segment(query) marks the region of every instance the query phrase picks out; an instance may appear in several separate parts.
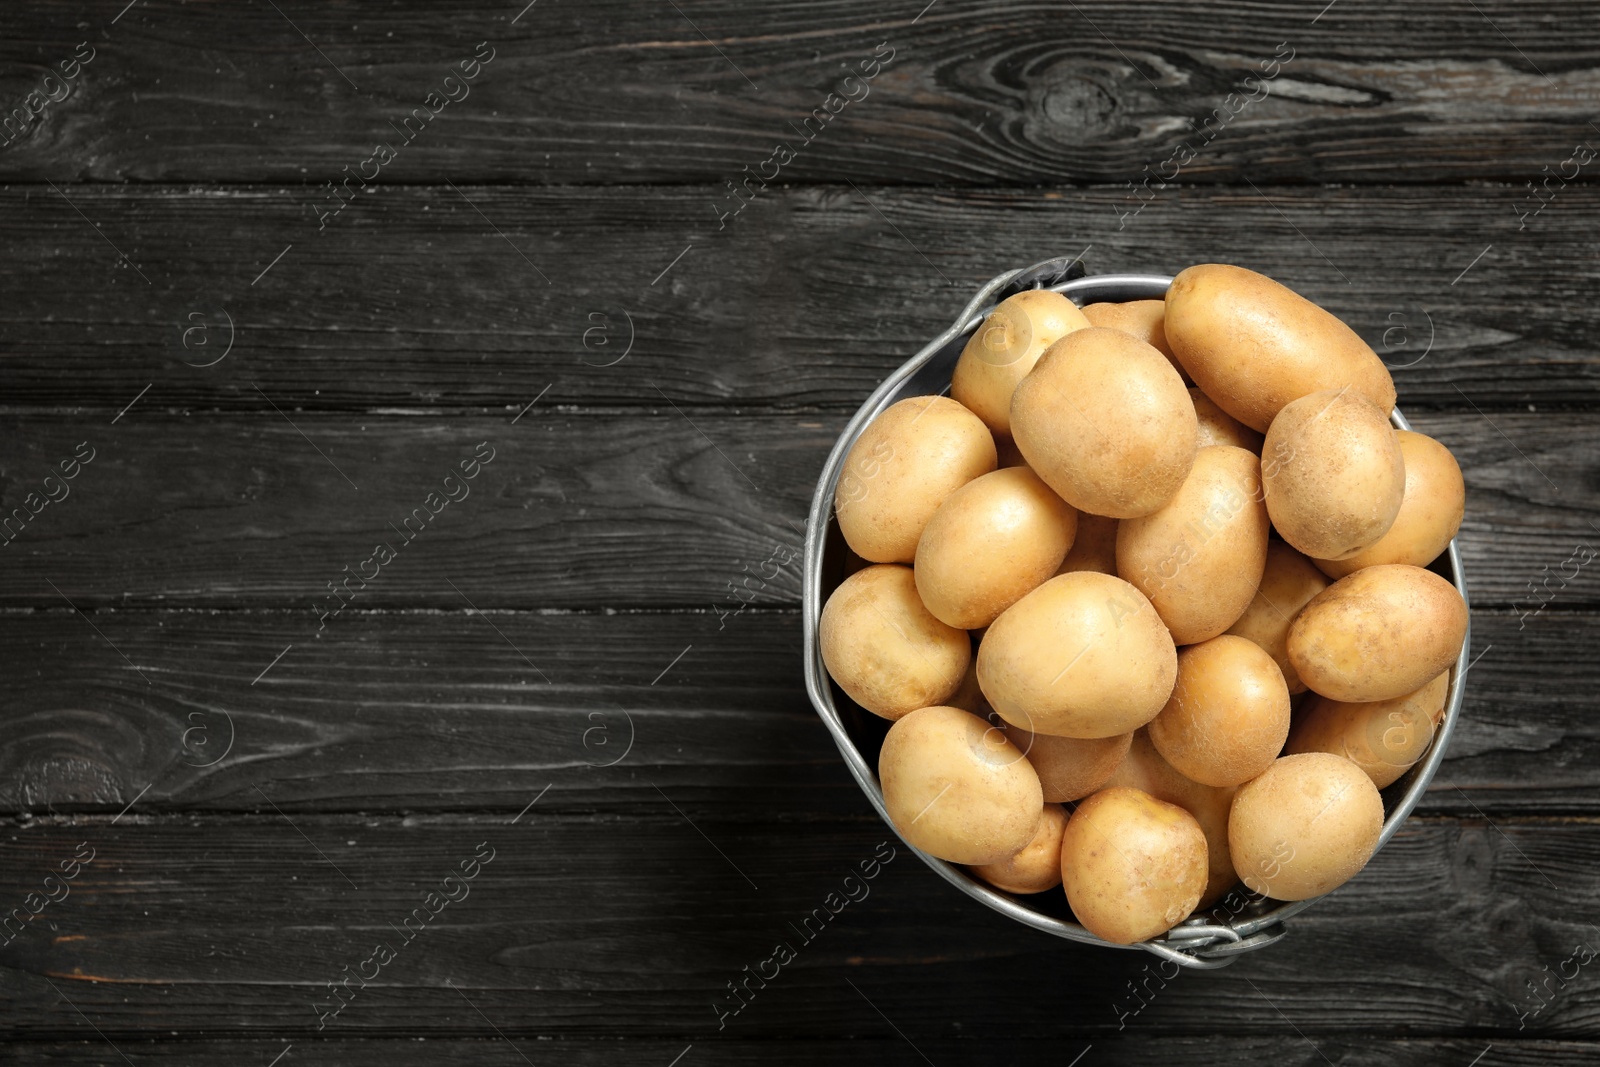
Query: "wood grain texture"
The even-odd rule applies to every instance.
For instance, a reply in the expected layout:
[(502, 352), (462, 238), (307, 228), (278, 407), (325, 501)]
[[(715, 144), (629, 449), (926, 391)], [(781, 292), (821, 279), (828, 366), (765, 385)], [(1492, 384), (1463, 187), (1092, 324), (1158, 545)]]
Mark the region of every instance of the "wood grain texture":
[[(799, 603), (799, 548), (816, 479), (845, 419), (834, 415), (771, 414), (755, 417), (663, 405), (658, 411), (567, 412), (551, 396), (521, 416), (459, 417), (301, 413), (274, 409), (260, 396), (250, 416), (184, 417), (133, 410), (114, 425), (76, 415), (18, 415), (0, 427), (0, 515), (40, 508), (3, 548), (0, 604), (30, 607), (138, 605), (287, 608), (302, 614), (308, 640), (319, 630), (319, 613), (341, 604), (330, 583), (350, 589), (350, 611), (381, 607), (580, 609), (735, 606), (735, 595), (756, 604), (791, 606)], [(1550, 612), (1600, 603), (1593, 567), (1570, 564), (1575, 548), (1600, 542), (1600, 459), (1593, 445), (1600, 414), (1418, 412), (1413, 424), (1453, 449), (1465, 474), (1469, 495), (1461, 545), (1474, 603)], [(45, 479), (85, 441), (97, 451), (58, 503), (44, 503)], [(444, 503), (445, 480), (485, 442), (495, 453), (458, 503)], [(380, 542), (397, 555), (381, 568), (373, 556)], [(401, 527), (418, 508), (428, 525)]]
[(0, 192), (11, 252), (0, 266), (0, 405), (103, 410), (108, 421), (144, 389), (143, 410), (241, 412), (264, 408), (257, 387), (292, 410), (517, 410), (545, 388), (560, 403), (804, 408), (851, 412), (889, 372), (947, 327), (979, 286), (1004, 270), (1083, 251), (1092, 271), (1172, 273), (1193, 262), (1233, 261), (1269, 273), (1340, 314), (1393, 366), (1403, 408), (1592, 408), (1600, 398), (1600, 362), (1591, 343), (1600, 315), (1587, 295), (1600, 281), (1590, 236), (1600, 224), (1600, 187), (1568, 187), (1519, 233), (1520, 187), (1285, 189), (1256, 183), (1255, 188), (1169, 190), (1147, 204), (1124, 189), (924, 191), (845, 186), (772, 191), (719, 231), (717, 188), (387, 188), (363, 197), (321, 234), (302, 188), (12, 186)]
[[(767, 610), (720, 619), (704, 614), (367, 613), (343, 618), (321, 639), (308, 638), (305, 620), (292, 612), (96, 612), (97, 633), (69, 611), (0, 614), (0, 812), (115, 814), (137, 798), (134, 812), (254, 813), (268, 797), (286, 813), (516, 811), (548, 784), (540, 811), (625, 818), (660, 815), (663, 789), (694, 819), (764, 823), (875, 819), (804, 693), (799, 613)], [(1447, 756), (1419, 811), (1469, 816), (1600, 814), (1600, 696), (1584, 683), (1600, 633), (1600, 616), (1540, 617), (1523, 630), (1511, 613), (1479, 611), (1474, 616), (1474, 648), (1483, 653), (1467, 676), (1467, 701)]]
[[(1600, 827), (1592, 821), (1414, 819), (1352, 882), (1292, 922), (1286, 939), (1215, 973), (1177, 976), (1134, 1016), (1126, 983), (1157, 971), (1147, 954), (1074, 945), (1026, 929), (971, 902), (900, 848), (807, 942), (792, 929), (881, 847), (881, 824), (771, 826), (684, 819), (664, 804), (659, 818), (559, 817), (532, 809), (517, 826), (510, 819), (283, 817), (266, 809), (256, 820), (172, 819), (12, 824), (0, 839), (0, 899), (22, 901), (64, 857), (94, 850), (65, 895), (0, 951), (0, 986), (12, 1035), (30, 1038), (84, 1037), (83, 1016), (111, 1039), (181, 1030), (287, 1040), (323, 1035), (486, 1036), (485, 1016), (511, 1035), (716, 1040), (718, 995), (786, 939), (797, 956), (719, 1032), (728, 1038), (887, 1036), (885, 1016), (912, 1039), (1010, 1040), (1024, 1019), (1032, 1039), (1196, 1033), (1227, 1017), (1230, 1037), (1281, 1038), (1293, 1031), (1369, 1039), (1375, 1026), (1459, 1037), (1520, 1038), (1595, 1040), (1600, 1033), (1593, 968), (1560, 967), (1580, 943), (1596, 948), (1594, 864), (1600, 860)], [(473, 880), (405, 941), (396, 928), (461, 861), (489, 854)], [(333, 1019), (322, 1020), (331, 982), (358, 968), (382, 939), (396, 955)], [(1569, 975), (1539, 1009), (1526, 984), (1548, 968)]]
[[(40, 86), (43, 74), (87, 38), (99, 50), (68, 99), (47, 109), (0, 158), (6, 176), (37, 179), (70, 173), (100, 180), (286, 180), (318, 185), (356, 163), (485, 39), (496, 52), (461, 101), (449, 105), (383, 174), (386, 181), (673, 182), (733, 179), (762, 160), (833, 92), (857, 96), (781, 173), (786, 182), (839, 180), (983, 184), (1137, 180), (1187, 139), (1198, 149), (1183, 181), (1417, 181), (1495, 177), (1521, 182), (1557, 165), (1590, 131), (1600, 79), (1596, 32), (1579, 3), (1490, 0), (1471, 8), (1443, 1), (1318, 11), (1294, 2), (1212, 4), (1200, 18), (1181, 0), (1134, 5), (1092, 0), (1067, 8), (1045, 3), (905, 4), (868, 11), (842, 0), (743, 7), (729, 0), (673, 7), (612, 0), (575, 7), (461, 3), (444, 10), (416, 2), (370, 11), (347, 5), (251, 5), (243, 9), (153, 0), (120, 17), (84, 4), (54, 4), (8, 15), (1, 86), (10, 108)], [(842, 83), (883, 42), (894, 58), (865, 89)], [(1250, 79), (1276, 54), (1293, 56), (1263, 96)], [(1229, 119), (1213, 138), (1200, 132), (1220, 107)]]

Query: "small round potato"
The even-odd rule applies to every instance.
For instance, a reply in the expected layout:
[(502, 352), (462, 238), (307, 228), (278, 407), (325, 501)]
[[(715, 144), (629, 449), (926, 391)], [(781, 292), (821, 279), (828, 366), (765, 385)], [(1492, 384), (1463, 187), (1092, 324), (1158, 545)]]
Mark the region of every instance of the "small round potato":
[(1188, 391), (1195, 406), (1198, 423), (1198, 443), (1201, 448), (1212, 445), (1232, 445), (1260, 455), (1263, 443), (1263, 434), (1242, 424), (1224, 411), (1198, 388), (1192, 386)]
[(971, 872), (1002, 891), (1021, 895), (1045, 892), (1061, 884), (1061, 845), (1068, 817), (1059, 803), (1046, 803), (1033, 839), (1018, 853), (997, 862), (972, 867)]
[(1311, 690), (1336, 700), (1356, 702), (1387, 700), (1416, 691), (1451, 665), (1460, 652), (1468, 624), (1468, 610), (1458, 590), (1446, 579), (1419, 567), (1395, 564), (1366, 567), (1336, 582), (1307, 604), (1289, 629), (1288, 654), (1293, 667)]
[(979, 418), (948, 397), (924, 396), (900, 400), (881, 413), (860, 435), (846, 456), (836, 491), (835, 506), (841, 532), (852, 551), (873, 562), (912, 562), (923, 527), (947, 496), (972, 479), (996, 469), (994, 439)]
[(1181, 807), (1195, 817), (1203, 832), (1207, 843), (1208, 871), (1207, 886), (1197, 907), (1206, 907), (1216, 902), (1238, 883), (1228, 847), (1228, 822), (1236, 787), (1215, 787), (1203, 785), (1182, 775), (1164, 759), (1151, 741), (1146, 727), (1135, 732), (1127, 755), (1108, 780), (1105, 787), (1122, 786), (1141, 790), (1163, 801)]
[(982, 475), (953, 492), (927, 522), (917, 547), (914, 569), (917, 589), (930, 613), (950, 625), (968, 630), (988, 626), (1005, 609), (1057, 572), (1076, 535), (1077, 513), (1027, 467), (1013, 467)]
[(879, 773), (885, 807), (897, 831), (915, 847), (946, 861), (970, 865), (992, 864), (1012, 856), (1032, 842), (1039, 825), (1043, 802), (1039, 781), (1030, 764), (1002, 733), (974, 715), (953, 707), (937, 706), (916, 710), (893, 722), (879, 754)]
[(1266, 652), (1246, 638), (1224, 635), (1179, 650), (1177, 680), (1172, 696), (1148, 728), (1150, 739), (1164, 758), (1181, 774), (1206, 786), (1238, 786), (1265, 771), (1281, 753), (1290, 729), (1291, 711), (1289, 694), (1281, 671)]
[(1081, 738), (1102, 738), (1126, 733), (1146, 723), (1158, 713), (1171, 693), (1176, 673), (1176, 651), (1170, 635), (1147, 599), (1123, 579), (1091, 572), (1076, 572), (1049, 579), (1000, 615), (988, 630), (979, 648), (977, 672), (981, 688), (995, 710), (1010, 724), (1039, 733)]
[(958, 689), (941, 703), (956, 707), (990, 721), (993, 710), (983, 695), (977, 680), (976, 669), (976, 654), (971, 657)]
[(972, 655), (970, 637), (962, 630), (948, 626), (929, 613), (918, 597), (911, 568), (889, 564), (869, 566), (845, 579), (829, 597), (820, 616), (818, 637), (822, 659), (831, 677), (850, 698), (874, 714), (893, 720), (919, 708), (944, 703), (957, 692)]
[(1207, 877), (1207, 844), (1199, 824), (1189, 812), (1136, 789), (1118, 787), (1102, 790), (1081, 803), (1068, 821), (1061, 847), (1061, 866), (1066, 895), (1075, 916), (1087, 930), (1112, 943), (1131, 944), (1167, 931), (1192, 913), (1205, 889)]
[(1112, 575), (1116, 575), (1116, 558), (1115, 551), (1118, 520), (1086, 513), (1079, 513), (1076, 535), (1072, 547), (1063, 560), (1058, 572), (1062, 574), (1078, 571), (1092, 571)]
[(1283, 901), (1303, 900), (1330, 892), (1360, 871), (1375, 850), (1384, 819), (1383, 803), (1376, 787), (1360, 767), (1345, 757), (1318, 752), (1282, 756), (1263, 774), (1239, 788), (1230, 816), (1229, 835), (1231, 854), (1242, 881), (1250, 890)]
[(1287, 642), (1290, 625), (1300, 610), (1331, 583), (1312, 561), (1283, 542), (1271, 539), (1268, 544), (1265, 567), (1261, 582), (1251, 604), (1227, 632), (1253, 641), (1267, 652), (1278, 664), (1291, 694), (1304, 693), (1307, 688), (1288, 659)]
[(1092, 327), (1075, 331), (1053, 344), (1017, 388), (1012, 399), (1012, 433), (1029, 466), (1066, 501), (1081, 511), (1117, 518), (1150, 514), (1176, 494), (1195, 458), (1197, 425), (1193, 404), (1176, 370), (1155, 348), (1121, 331)]
[(1335, 580), (1364, 567), (1382, 564), (1407, 564), (1425, 567), (1444, 551), (1457, 532), (1464, 516), (1464, 481), (1458, 463), (1447, 448), (1429, 436), (1402, 429), (1396, 433), (1405, 469), (1403, 500), (1392, 526), (1377, 542), (1343, 560), (1316, 560), (1316, 566)]
[(1191, 380), (1173, 353), (1167, 341), (1164, 329), (1165, 301), (1159, 298), (1124, 302), (1104, 302), (1087, 305), (1082, 310), (1089, 325), (1120, 330), (1152, 346), (1166, 356), (1187, 383)]
[(1349, 326), (1327, 311), (1270, 278), (1244, 268), (1223, 264), (1200, 264), (1178, 273), (1166, 295), (1165, 333), (1173, 351), (1198, 386), (1225, 411), (1254, 430), (1266, 431), (1278, 412), (1290, 402), (1315, 392), (1347, 386), (1373, 402), (1386, 418), (1397, 396), (1389, 371), (1374, 352)]
[(1002, 727), (1008, 739), (1022, 751), (1039, 776), (1045, 801), (1055, 803), (1075, 801), (1091, 794), (1103, 786), (1126, 756), (1133, 736), (1132, 732), (1105, 738), (1079, 739), (1032, 732), (1006, 723)]
[(1351, 389), (1313, 393), (1286, 404), (1267, 432), (1261, 459), (1263, 494), (1273, 525), (1287, 543), (1314, 559), (1338, 560), (1352, 556), (1374, 544), (1391, 528), (1404, 498), (1405, 468), (1399, 442), (1385, 412)]
[(1168, 503), (1150, 515), (1120, 521), (1117, 536), (1118, 574), (1139, 589), (1152, 603), (1178, 645), (1192, 644), (1220, 635), (1243, 614), (1257, 591), (1264, 570), (1269, 532), (1267, 511), (1256, 495), (1260, 469), (1257, 457), (1244, 449), (1225, 445), (1200, 448), (1187, 480)]
[(1015, 294), (1000, 303), (967, 341), (952, 377), (951, 396), (974, 412), (996, 435), (1010, 433), (1010, 403), (1017, 384), (1028, 374), (1049, 346), (1072, 331), (1091, 325), (1085, 315), (1069, 298), (1051, 290), (1030, 290)]
[(1286, 748), (1289, 754), (1321, 751), (1349, 758), (1365, 771), (1379, 790), (1396, 781), (1425, 754), (1444, 713), (1449, 687), (1448, 670), (1417, 690), (1402, 697), (1367, 703), (1348, 703), (1314, 695), (1298, 714)]

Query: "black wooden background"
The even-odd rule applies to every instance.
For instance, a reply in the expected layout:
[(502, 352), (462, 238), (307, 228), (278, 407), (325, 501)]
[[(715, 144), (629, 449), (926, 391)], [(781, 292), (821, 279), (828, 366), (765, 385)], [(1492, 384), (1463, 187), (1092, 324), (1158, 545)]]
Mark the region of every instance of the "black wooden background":
[[(2, 509), (40, 508), (0, 554), (0, 905), (39, 914), (0, 938), (0, 1057), (13, 1064), (624, 1064), (1009, 1063), (1576, 1064), (1600, 1061), (1600, 667), (1600, 448), (1599, 273), (1600, 9), (1556, 0), (1262, 2), (917, 0), (388, 2), (77, 0), (8, 4), (0, 14), (0, 469)], [(1475, 664), (1451, 753), (1416, 815), (1358, 879), (1293, 922), (1288, 938), (1221, 971), (1154, 980), (1151, 956), (1061, 944), (976, 907), (904, 851), (738, 1014), (718, 1019), (738, 981), (889, 836), (844, 770), (801, 687), (797, 552), (811, 489), (836, 434), (873, 385), (950, 321), (976, 287), (1002, 270), (1081, 251), (1092, 271), (1157, 271), (1222, 260), (1269, 272), (1346, 317), (1393, 365), (1404, 411), (1459, 455), (1469, 488), (1462, 546), (1472, 590)], [(329, 593), (476, 451), (494, 458), (337, 615)], [(729, 183), (765, 171), (780, 139), (796, 153), (740, 213)], [(328, 184), (365, 171), (380, 140), (397, 150), (339, 213)], [(407, 942), (401, 923), (444, 886), (462, 891)], [(395, 126), (447, 87), (453, 99), (406, 144)], [(796, 128), (836, 91), (855, 96), (807, 143)], [(371, 977), (335, 1016), (330, 982)], [(488, 58), (466, 86), (445, 78), (475, 56)], [(875, 78), (844, 81), (878, 54)]]

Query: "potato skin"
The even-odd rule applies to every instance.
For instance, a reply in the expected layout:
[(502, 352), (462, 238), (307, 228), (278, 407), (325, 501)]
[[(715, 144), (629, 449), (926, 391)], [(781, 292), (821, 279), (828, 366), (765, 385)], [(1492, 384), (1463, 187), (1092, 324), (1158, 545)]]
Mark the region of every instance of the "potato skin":
[(1285, 405), (1267, 432), (1262, 453), (1262, 489), (1272, 523), (1286, 542), (1313, 559), (1344, 559), (1369, 547), (1387, 532), (1397, 517), (1404, 497), (1405, 469), (1398, 439), (1385, 414), (1359, 394), (1349, 390), (1313, 393)]
[(1425, 567), (1443, 553), (1457, 533), (1464, 515), (1465, 489), (1460, 466), (1447, 448), (1433, 438), (1412, 431), (1400, 430), (1395, 432), (1403, 460), (1405, 473), (1402, 505), (1387, 532), (1376, 542), (1352, 556), (1338, 560), (1315, 560), (1316, 567), (1335, 580), (1367, 566), (1401, 563)]
[(1010, 434), (1010, 407), (1013, 391), (1050, 345), (1068, 333), (1091, 325), (1083, 312), (1067, 296), (1048, 290), (1027, 290), (1003, 300), (968, 339), (953, 373), (950, 396), (978, 415), (995, 435)]
[(1360, 872), (1375, 850), (1385, 814), (1378, 790), (1360, 767), (1344, 757), (1316, 752), (1281, 757), (1262, 775), (1238, 788), (1229, 822), (1230, 851), (1243, 883), (1251, 890), (1284, 901), (1304, 900), (1329, 892)]
[(1052, 345), (1017, 388), (1012, 399), (1011, 426), (1015, 441), (1031, 468), (1065, 500), (1079, 510), (1118, 519), (1151, 513), (1175, 495), (1195, 458), (1197, 425), (1193, 404), (1178, 373), (1155, 348), (1121, 331), (1091, 327), (1073, 332)]
[(995, 444), (989, 431), (976, 416), (948, 397), (909, 397), (890, 406), (863, 431), (846, 456), (835, 497), (835, 508), (841, 532), (852, 551), (871, 562), (912, 562), (922, 530), (944, 499), (972, 479), (996, 469)]
[(1165, 302), (1162, 298), (1120, 302), (1103, 302), (1087, 305), (1082, 310), (1089, 325), (1119, 330), (1143, 341), (1162, 353), (1172, 364), (1187, 385), (1191, 380), (1173, 353), (1166, 339), (1164, 327)]
[(893, 720), (922, 707), (944, 703), (958, 691), (971, 657), (971, 641), (965, 631), (945, 625), (926, 610), (917, 594), (911, 569), (897, 564), (875, 564), (847, 577), (830, 595), (819, 618), (818, 645), (828, 673), (850, 698), (875, 715)]
[(1025, 756), (1038, 774), (1046, 803), (1073, 802), (1089, 795), (1104, 785), (1126, 756), (1133, 737), (1133, 732), (1103, 738), (1081, 739), (1031, 732), (1002, 721), (1002, 727), (1007, 737)]
[(1068, 817), (1059, 803), (1046, 803), (1033, 839), (1016, 854), (993, 863), (973, 866), (971, 872), (1001, 890), (1020, 895), (1045, 892), (1061, 884), (1061, 844)]
[(916, 550), (914, 571), (918, 592), (930, 612), (949, 625), (969, 630), (990, 625), (999, 614), (1056, 572), (1076, 536), (1077, 513), (1027, 467), (1002, 468), (974, 479), (948, 496), (926, 524)]
[(1331, 584), (1327, 576), (1305, 556), (1281, 541), (1271, 540), (1268, 544), (1264, 572), (1256, 595), (1239, 619), (1226, 632), (1244, 637), (1261, 646), (1278, 664), (1291, 694), (1306, 692), (1307, 688), (1289, 660), (1287, 648), (1288, 632), (1294, 618), (1307, 603)]
[(1123, 579), (1091, 572), (1076, 572), (1051, 578), (1008, 609), (991, 625), (979, 647), (977, 675), (983, 692), (1002, 719), (1023, 729), (1069, 737), (1100, 738), (1129, 732), (1154, 718), (1170, 695), (1176, 674), (1176, 650), (1168, 632), (1148, 600)]
[(1203, 785), (1182, 775), (1163, 758), (1150, 739), (1147, 727), (1134, 732), (1128, 753), (1104, 785), (1108, 788), (1120, 786), (1138, 789), (1168, 803), (1177, 805), (1190, 813), (1201, 827), (1207, 843), (1208, 876), (1205, 890), (1197, 907), (1208, 907), (1225, 896), (1238, 882), (1228, 844), (1228, 821), (1237, 787), (1215, 787)]
[(1150, 515), (1120, 521), (1117, 534), (1117, 573), (1147, 596), (1179, 646), (1207, 640), (1225, 632), (1244, 612), (1256, 594), (1265, 566), (1269, 529), (1267, 510), (1257, 496), (1260, 466), (1256, 455), (1235, 446), (1219, 445), (1200, 449), (1187, 479), (1169, 502)]
[(1397, 398), (1390, 372), (1368, 345), (1337, 317), (1272, 279), (1244, 268), (1225, 264), (1200, 264), (1178, 273), (1166, 295), (1165, 333), (1175, 355), (1199, 387), (1226, 412), (1254, 430), (1265, 431), (1283, 406), (1310, 393), (1349, 386), (1375, 404), (1386, 418)]
[(1116, 536), (1119, 523), (1116, 519), (1079, 512), (1075, 540), (1057, 572), (1063, 574), (1078, 571), (1092, 571), (1112, 575), (1116, 575)]
[(1262, 433), (1245, 426), (1224, 411), (1198, 388), (1192, 386), (1188, 391), (1195, 406), (1198, 423), (1198, 443), (1201, 448), (1212, 445), (1232, 445), (1260, 455), (1264, 441)]
[(1068, 821), (1061, 847), (1062, 878), (1068, 901), (1080, 923), (1097, 936), (1116, 944), (1131, 944), (1167, 931), (1192, 913), (1205, 889), (1207, 874), (1207, 839), (1191, 813), (1136, 789), (1118, 787), (1102, 790), (1081, 803)]
[(953, 707), (933, 706), (914, 711), (893, 723), (880, 750), (879, 771), (885, 807), (897, 831), (915, 847), (946, 861), (971, 865), (989, 864), (1009, 858), (1032, 842), (1039, 825), (1043, 802), (1037, 775), (1022, 755), (1001, 733), (974, 715)]
[(1223, 787), (1241, 785), (1269, 768), (1282, 750), (1290, 729), (1291, 712), (1289, 694), (1281, 672), (1270, 656), (1252, 641), (1232, 635), (1223, 635), (1179, 650), (1177, 682), (1168, 703), (1147, 728), (1151, 741), (1167, 762), (1183, 775), (1204, 785)]
[(1420, 688), (1455, 662), (1466, 636), (1468, 609), (1457, 589), (1442, 577), (1418, 567), (1397, 564), (1366, 567), (1334, 583), (1307, 604), (1289, 629), (1288, 652), (1292, 665), (1311, 690), (1326, 697), (1347, 702), (1370, 702), (1401, 697)]
[(1355, 762), (1380, 790), (1394, 783), (1425, 754), (1445, 711), (1450, 676), (1447, 670), (1414, 692), (1396, 698), (1367, 703), (1348, 703), (1314, 694), (1298, 714), (1286, 748), (1289, 754), (1318, 751), (1343, 756)]

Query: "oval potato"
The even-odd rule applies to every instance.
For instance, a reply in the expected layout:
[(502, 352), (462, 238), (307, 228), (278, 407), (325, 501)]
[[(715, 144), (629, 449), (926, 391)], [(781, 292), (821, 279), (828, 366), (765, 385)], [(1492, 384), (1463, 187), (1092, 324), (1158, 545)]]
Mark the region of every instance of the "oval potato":
[(1025, 756), (1038, 774), (1046, 802), (1057, 803), (1075, 801), (1091, 794), (1103, 786), (1126, 756), (1133, 736), (1132, 732), (1104, 738), (1082, 739), (1036, 733), (1003, 722), (1002, 728), (1007, 737)]
[(1349, 703), (1315, 695), (1298, 714), (1285, 751), (1290, 754), (1319, 751), (1343, 756), (1355, 762), (1380, 790), (1395, 782), (1426, 753), (1445, 710), (1450, 677), (1447, 670), (1414, 692), (1396, 698), (1367, 703)]
[(1093, 326), (1120, 330), (1152, 346), (1167, 358), (1187, 384), (1191, 380), (1173, 353), (1166, 339), (1164, 327), (1165, 303), (1164, 299), (1147, 299), (1123, 302), (1103, 302), (1087, 305), (1082, 309), (1087, 322)]
[(1263, 649), (1243, 637), (1223, 635), (1179, 650), (1177, 680), (1170, 700), (1147, 728), (1152, 743), (1171, 766), (1186, 777), (1205, 785), (1221, 787), (1240, 785), (1265, 771), (1281, 753), (1290, 730), (1291, 714), (1290, 697), (1281, 670)]
[(1287, 648), (1288, 632), (1294, 618), (1307, 603), (1331, 584), (1330, 579), (1310, 560), (1282, 541), (1272, 540), (1268, 543), (1264, 572), (1258, 589), (1249, 606), (1226, 633), (1244, 637), (1258, 644), (1278, 663), (1291, 694), (1306, 692), (1307, 688), (1289, 660)]
[(1269, 533), (1268, 514), (1257, 495), (1260, 468), (1257, 456), (1241, 448), (1223, 445), (1200, 448), (1188, 477), (1170, 501), (1150, 515), (1120, 521), (1117, 534), (1117, 571), (1149, 599), (1178, 645), (1194, 644), (1220, 635), (1238, 620), (1254, 598), (1263, 576)]
[(1092, 571), (1112, 575), (1116, 575), (1116, 535), (1119, 522), (1115, 519), (1079, 512), (1076, 535), (1072, 546), (1057, 572), (1063, 574), (1078, 571)]
[(1013, 393), (1011, 433), (1029, 466), (1066, 501), (1081, 511), (1118, 519), (1151, 513), (1171, 499), (1187, 475), (1196, 451), (1197, 423), (1193, 405), (1179, 375), (1157, 349), (1121, 331), (1092, 327), (1072, 332), (1051, 346)]
[(1207, 848), (1205, 836), (1193, 816), (1183, 809), (1131, 788), (1105, 788), (1081, 803), (1068, 820), (1061, 847), (1062, 882), (1073, 913), (1087, 930), (1112, 943), (1131, 944), (1159, 934), (1182, 922), (1197, 906), (1207, 880)]
[(1232, 859), (1244, 884), (1253, 891), (1283, 901), (1305, 900), (1329, 892), (1360, 872), (1375, 850), (1385, 814), (1379, 792), (1359, 766), (1344, 757), (1317, 752), (1280, 757), (1267, 771), (1238, 789), (1230, 817), (1229, 836)]
[(971, 658), (971, 640), (965, 632), (941, 622), (926, 610), (917, 593), (911, 568), (893, 564), (875, 564), (847, 577), (828, 598), (819, 620), (818, 641), (825, 668), (848, 697), (873, 714), (893, 720), (922, 707), (943, 703), (957, 693)]
[(1425, 567), (1443, 553), (1457, 533), (1464, 516), (1465, 490), (1461, 469), (1451, 452), (1432, 437), (1400, 429), (1396, 434), (1405, 467), (1402, 505), (1387, 532), (1376, 542), (1344, 560), (1315, 560), (1316, 566), (1332, 578), (1341, 578), (1361, 568), (1381, 564), (1408, 564)]
[(933, 706), (909, 713), (892, 724), (879, 751), (879, 773), (885, 807), (894, 826), (908, 842), (925, 852), (950, 862), (973, 865), (993, 863), (1015, 855), (1032, 841), (1039, 826), (1043, 802), (1037, 775), (1022, 755), (1002, 734), (974, 715), (953, 707)]
[(949, 625), (965, 629), (985, 628), (1008, 607), (1057, 572), (1076, 535), (1078, 514), (1027, 467), (1012, 467), (981, 475), (952, 493), (927, 522), (916, 549), (914, 571), (917, 589), (930, 613)]
[(1397, 397), (1389, 371), (1370, 347), (1336, 316), (1270, 278), (1244, 268), (1225, 264), (1200, 264), (1178, 273), (1166, 295), (1165, 333), (1174, 354), (1199, 387), (1226, 412), (1254, 430), (1265, 431), (1284, 406), (1311, 393), (1349, 386), (1375, 404), (1386, 417)]
[(1272, 524), (1287, 543), (1314, 559), (1343, 559), (1370, 547), (1390, 529), (1404, 500), (1405, 468), (1398, 440), (1384, 413), (1357, 392), (1343, 390), (1314, 393), (1286, 404), (1267, 432), (1261, 456), (1262, 490)]
[(1010, 407), (1013, 391), (1050, 345), (1072, 331), (1090, 326), (1085, 314), (1067, 297), (1051, 290), (1027, 290), (1003, 300), (968, 339), (953, 373), (950, 396), (975, 413), (997, 435), (1010, 433)]
[(911, 563), (923, 528), (946, 497), (971, 480), (997, 468), (994, 439), (979, 418), (948, 397), (909, 397), (890, 406), (863, 431), (847, 454), (834, 498), (839, 528), (850, 548), (868, 561)]
[(1198, 425), (1198, 443), (1201, 448), (1211, 445), (1232, 445), (1260, 455), (1263, 444), (1263, 434), (1245, 426), (1224, 411), (1199, 389), (1192, 386), (1188, 391), (1195, 406)]
[(1448, 668), (1460, 652), (1468, 626), (1468, 608), (1456, 588), (1448, 580), (1419, 567), (1395, 564), (1363, 568), (1331, 585), (1306, 605), (1289, 629), (1288, 657), (1309, 689), (1324, 696), (1347, 702), (1370, 702), (1400, 697), (1415, 691)]
[(1044, 892), (1061, 884), (1061, 845), (1068, 817), (1059, 803), (1046, 803), (1033, 839), (1017, 853), (999, 861), (970, 868), (974, 874), (1001, 890), (1020, 895)]
[(1081, 738), (1102, 738), (1130, 732), (1155, 717), (1170, 695), (1176, 675), (1176, 651), (1170, 635), (1149, 601), (1130, 584), (1116, 577), (1090, 572), (1076, 572), (1051, 578), (1001, 614), (990, 627), (979, 647), (977, 675), (983, 692), (998, 714), (1012, 725), (1034, 732)]

